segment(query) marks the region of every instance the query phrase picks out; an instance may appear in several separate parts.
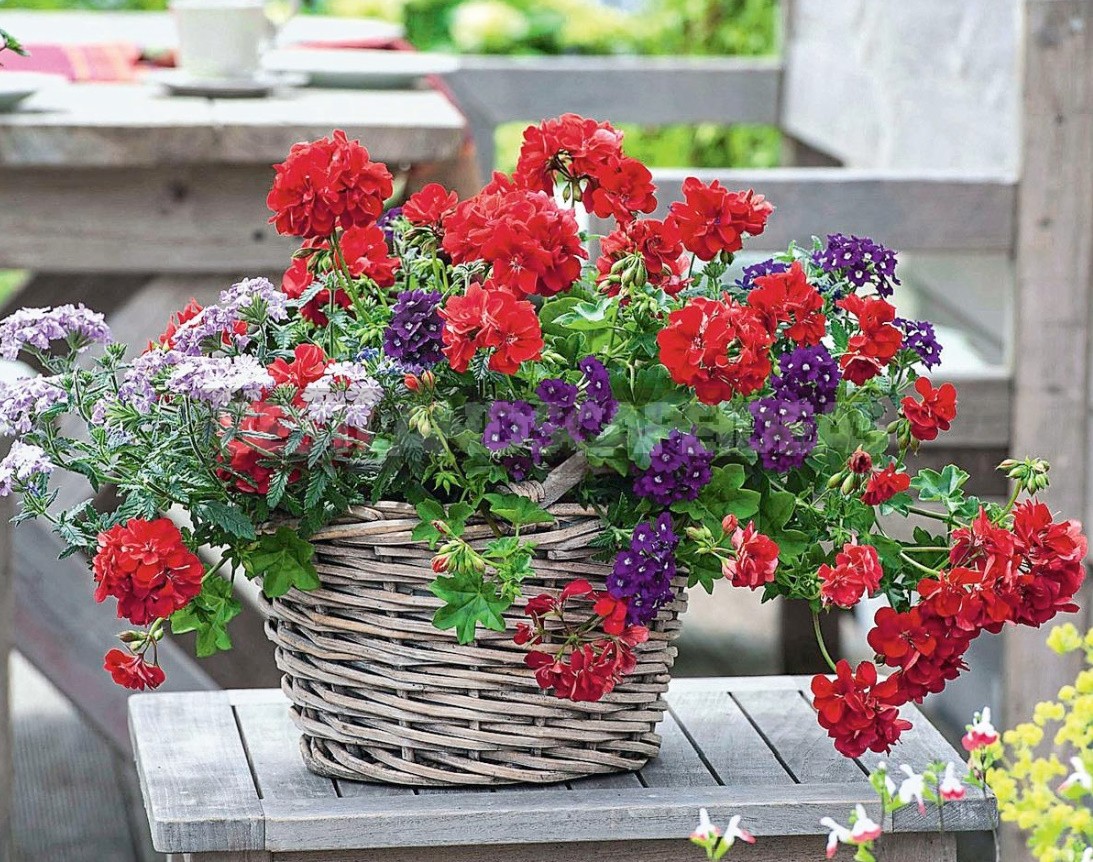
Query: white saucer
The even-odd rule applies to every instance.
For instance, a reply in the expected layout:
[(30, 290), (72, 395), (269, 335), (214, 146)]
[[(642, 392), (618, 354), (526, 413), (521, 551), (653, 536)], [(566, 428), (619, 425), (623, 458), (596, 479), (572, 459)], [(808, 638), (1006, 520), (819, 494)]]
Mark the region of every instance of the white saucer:
[(216, 98), (261, 98), (269, 95), (278, 88), (289, 86), (304, 86), (307, 82), (307, 77), (303, 75), (290, 75), (261, 72), (250, 78), (221, 79), (193, 77), (182, 70), (165, 70), (149, 73), (148, 79), (160, 84), (173, 96), (182, 96)]
[(22, 101), (40, 90), (54, 86), (63, 86), (69, 84), (66, 76), (58, 74), (35, 72), (9, 71), (0, 71), (0, 113), (13, 111)]

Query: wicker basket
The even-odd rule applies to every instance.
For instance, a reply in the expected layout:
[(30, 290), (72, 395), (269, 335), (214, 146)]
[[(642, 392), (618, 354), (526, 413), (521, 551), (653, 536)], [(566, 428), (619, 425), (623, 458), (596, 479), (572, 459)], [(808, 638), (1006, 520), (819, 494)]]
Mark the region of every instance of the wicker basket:
[[(659, 753), (660, 738), (654, 730), (666, 707), (661, 695), (667, 689), (685, 597), (682, 579), (676, 586), (678, 600), (663, 609), (638, 652), (638, 668), (599, 703), (576, 703), (542, 692), (523, 660), (527, 649), (513, 644), (514, 623), (524, 619), (522, 599), (507, 611), (508, 632), (480, 631), (475, 643), (459, 646), (451, 632), (435, 630), (430, 621), (440, 602), (426, 589), (434, 575), (429, 547), (410, 539), (418, 519), (412, 507), (401, 502), (354, 509), (350, 516), (313, 537), (322, 588), (308, 593), (294, 591), (269, 603), (267, 628), (302, 737), (303, 756), (310, 770), (329, 777), (418, 786), (490, 785), (559, 782), (591, 775), (636, 770)], [(557, 522), (538, 529), (535, 575), (524, 580), (524, 596), (558, 591), (571, 579), (582, 576), (602, 590), (610, 567), (593, 561), (589, 542), (602, 528), (596, 515), (573, 504), (550, 506)], [(473, 544), (489, 537), (488, 527), (471, 522), (465, 535)]]

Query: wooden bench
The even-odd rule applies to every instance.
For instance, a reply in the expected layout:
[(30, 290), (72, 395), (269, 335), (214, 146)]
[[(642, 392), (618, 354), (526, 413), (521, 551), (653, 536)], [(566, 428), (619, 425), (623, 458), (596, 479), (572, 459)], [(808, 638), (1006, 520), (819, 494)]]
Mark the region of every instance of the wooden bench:
[[(677, 680), (665, 696), (670, 708), (660, 731), (664, 739), (662, 755), (638, 773), (590, 778), (563, 786), (425, 790), (328, 780), (307, 772), (298, 753), (298, 735), (279, 690), (146, 694), (130, 700), (130, 727), (154, 844), (172, 862), (461, 862), (489, 859), (528, 862), (699, 860), (702, 852), (685, 844), (703, 805), (720, 825), (737, 813), (759, 841), (743, 855), (752, 860), (822, 859), (825, 838), (819, 818), (830, 815), (844, 824), (854, 803), (865, 803), (876, 820), (878, 802), (865, 776), (882, 758), (871, 754), (855, 762), (835, 753), (804, 696), (809, 681), (804, 676)], [(956, 831), (990, 830), (995, 814), (994, 800), (971, 793), (966, 800), (944, 806), (945, 833), (939, 832), (935, 807), (922, 816), (912, 804), (886, 819), (882, 858), (888, 862), (954, 862)], [(920, 770), (932, 761), (962, 759), (916, 709), (904, 710), (915, 726), (887, 759), (894, 767), (905, 762)]]

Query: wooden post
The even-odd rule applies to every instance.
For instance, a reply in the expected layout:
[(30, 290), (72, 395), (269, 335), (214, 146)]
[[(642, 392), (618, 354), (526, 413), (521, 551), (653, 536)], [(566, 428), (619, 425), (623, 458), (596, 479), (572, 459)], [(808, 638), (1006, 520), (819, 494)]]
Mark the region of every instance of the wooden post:
[[(1016, 338), (1014, 368), (1013, 455), (1041, 455), (1052, 463), (1050, 490), (1046, 498), (1054, 511), (1090, 521), (1090, 322), (1093, 309), (1093, 14), (1092, 0), (1024, 0), (1022, 172), (1018, 201)], [(1028, 719), (1035, 702), (1054, 697), (1061, 685), (1073, 680), (1077, 665), (1051, 657), (1044, 651), (1045, 630), (1010, 628), (1005, 637), (1005, 725)], [(1018, 835), (1008, 835), (1003, 859), (1030, 859)], [(1080, 604), (1088, 608), (1088, 589)]]

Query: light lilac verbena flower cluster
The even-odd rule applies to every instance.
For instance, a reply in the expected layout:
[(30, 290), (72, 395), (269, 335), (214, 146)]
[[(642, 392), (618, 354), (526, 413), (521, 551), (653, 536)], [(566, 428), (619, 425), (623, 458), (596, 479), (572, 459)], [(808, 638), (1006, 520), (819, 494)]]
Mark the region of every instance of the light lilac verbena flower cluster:
[[(123, 379), (118, 392), (118, 400), (122, 403), (132, 406), (142, 413), (147, 413), (156, 399), (156, 393), (153, 382), (164, 369), (175, 365), (183, 358), (183, 354), (173, 350), (152, 349), (142, 354), (132, 362)], [(96, 404), (96, 416), (100, 413)], [(104, 407), (106, 402), (100, 402)]]
[(373, 411), (382, 399), (384, 390), (370, 375), (366, 366), (353, 362), (338, 362), (329, 366), (319, 380), (308, 385), (303, 393), (307, 415), (318, 424), (330, 424), (335, 423), (362, 430), (368, 427)]
[(202, 344), (210, 338), (219, 338), (227, 332), (238, 349), (244, 348), (250, 341), (250, 335), (235, 332), (235, 327), (248, 311), (260, 305), (264, 308), (266, 319), (274, 321), (282, 321), (288, 317), (288, 297), (265, 278), (252, 278), (241, 281), (221, 292), (218, 304), (208, 306), (192, 319), (179, 327), (174, 337), (175, 348), (182, 353), (189, 355), (201, 354)]
[(42, 448), (16, 440), (12, 444), (9, 453), (0, 463), (0, 497), (5, 497), (11, 494), (16, 483), (27, 483), (35, 477), (42, 475), (48, 476), (54, 471), (54, 465), (48, 455)]
[(185, 356), (179, 359), (166, 383), (166, 387), (169, 391), (209, 405), (215, 408), (224, 408), (239, 394), (251, 401), (259, 397), (263, 391), (274, 386), (274, 379), (255, 357), (248, 355), (233, 357)]
[(71, 339), (80, 352), (93, 344), (105, 344), (111, 342), (111, 334), (102, 314), (90, 310), (82, 304), (74, 305), (69, 304), (52, 308), (25, 308), (15, 312), (0, 323), (0, 358), (14, 361), (26, 346), (47, 352), (51, 342)]
[(6, 384), (0, 384), (0, 436), (21, 436), (32, 431), (39, 416), (55, 406), (66, 404), (68, 397), (66, 392), (54, 382), (55, 378), (43, 377), (31, 377)]

